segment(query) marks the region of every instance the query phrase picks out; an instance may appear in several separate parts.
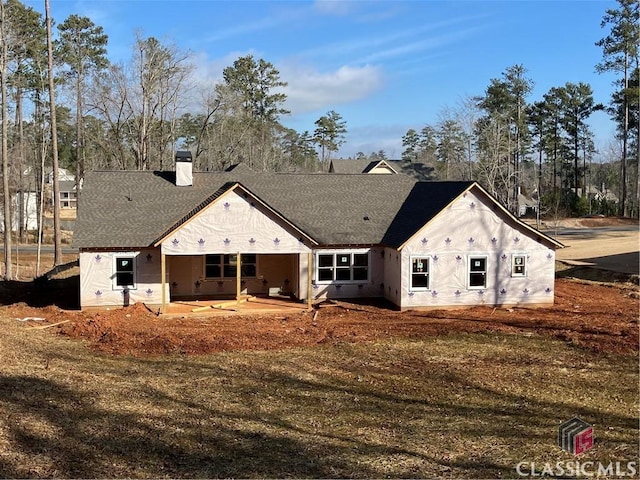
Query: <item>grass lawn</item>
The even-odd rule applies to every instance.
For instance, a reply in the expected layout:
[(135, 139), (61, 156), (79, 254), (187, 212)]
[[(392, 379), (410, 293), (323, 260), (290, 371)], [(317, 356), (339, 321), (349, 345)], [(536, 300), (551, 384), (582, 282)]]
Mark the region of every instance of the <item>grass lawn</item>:
[(541, 463), (575, 459), (556, 446), (557, 426), (575, 415), (594, 425), (595, 447), (579, 457), (580, 461), (625, 462), (638, 459), (638, 360), (633, 356), (602, 355), (537, 336), (466, 334), (273, 351), (235, 352), (206, 356), (146, 358), (113, 357), (88, 350), (82, 343), (56, 336), (45, 330), (30, 330), (15, 319), (0, 319), (0, 477), (332, 477), (518, 477), (514, 467), (521, 461)]

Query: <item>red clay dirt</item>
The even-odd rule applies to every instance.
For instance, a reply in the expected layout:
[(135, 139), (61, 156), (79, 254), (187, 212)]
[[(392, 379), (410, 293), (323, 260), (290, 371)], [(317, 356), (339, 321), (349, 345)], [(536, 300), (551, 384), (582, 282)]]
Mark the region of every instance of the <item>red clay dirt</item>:
[(156, 315), (141, 304), (119, 309), (87, 312), (63, 310), (54, 306), (37, 308), (21, 303), (0, 307), (0, 315), (13, 318), (42, 317), (41, 321), (25, 320), (25, 328), (49, 326), (47, 330), (60, 335), (87, 341), (90, 347), (103, 352), (143, 357), (170, 354), (196, 355), (233, 350), (266, 350), (345, 342), (363, 342), (394, 337), (417, 337), (469, 332), (501, 332), (523, 335), (537, 334), (561, 339), (569, 343), (600, 352), (635, 353), (639, 351), (639, 305), (637, 288), (557, 279), (554, 306), (540, 308), (507, 308), (477, 307), (466, 309), (399, 312), (383, 308), (338, 302), (303, 313), (262, 314), (169, 318)]

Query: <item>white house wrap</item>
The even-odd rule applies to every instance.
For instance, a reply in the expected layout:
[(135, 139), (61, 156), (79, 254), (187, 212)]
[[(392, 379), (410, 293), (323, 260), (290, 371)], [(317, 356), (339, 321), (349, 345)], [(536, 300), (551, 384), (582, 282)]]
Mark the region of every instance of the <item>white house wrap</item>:
[(243, 166), (223, 172), (193, 173), (192, 185), (177, 186), (172, 172), (91, 172), (86, 175), (80, 202), (74, 243), (80, 248), (81, 307), (119, 305), (138, 301), (162, 306), (176, 298), (236, 297), (240, 294), (265, 295), (281, 292), (301, 301), (328, 298), (384, 297), (401, 309), (480, 305), (543, 304), (553, 303), (555, 250), (563, 245), (517, 219), (475, 182), (425, 182), (377, 166), (368, 174), (295, 174), (255, 173)]
[[(501, 210), (492, 208), (493, 202), (479, 190), (470, 190), (454, 201), (434, 219), (412, 236), (401, 249), (402, 266), (401, 285), (401, 297), (398, 302), (403, 308), (430, 306), (436, 307), (469, 305), (538, 304), (551, 303), (553, 298), (555, 254), (553, 247), (540, 243), (539, 234), (518, 228), (516, 222)], [(411, 288), (412, 259), (427, 258), (429, 265), (429, 288)], [(486, 282), (484, 286), (473, 287), (469, 285), (469, 279), (472, 259), (486, 258)], [(514, 273), (513, 269), (515, 260), (521, 261), (523, 271)]]

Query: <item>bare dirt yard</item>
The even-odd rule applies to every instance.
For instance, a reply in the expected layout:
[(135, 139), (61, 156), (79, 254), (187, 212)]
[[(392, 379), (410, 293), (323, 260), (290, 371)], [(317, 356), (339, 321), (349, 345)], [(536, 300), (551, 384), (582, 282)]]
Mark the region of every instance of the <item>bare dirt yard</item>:
[[(170, 354), (199, 355), (232, 350), (267, 350), (346, 342), (355, 343), (402, 337), (414, 338), (455, 333), (503, 332), (521, 335), (540, 335), (552, 337), (599, 352), (630, 353), (639, 351), (639, 288), (626, 276), (578, 266), (560, 266), (559, 277), (556, 282), (554, 306), (535, 308), (508, 308), (478, 307), (458, 310), (396, 311), (386, 306), (364, 305), (345, 302), (324, 303), (311, 311), (304, 311), (304, 304), (298, 309), (269, 314), (251, 313), (243, 314), (165, 317), (140, 304), (124, 308), (85, 312), (69, 309), (77, 299), (77, 276), (74, 269), (57, 279), (35, 283), (17, 282), (0, 285), (0, 297), (4, 306), (0, 307), (0, 316), (22, 320), (26, 328), (46, 329), (53, 333), (86, 341), (91, 348), (103, 352), (136, 356), (156, 356)], [(575, 279), (577, 275), (593, 280)]]
[(336, 302), (304, 312), (305, 305), (275, 313), (158, 316), (143, 304), (101, 311), (78, 311), (78, 267), (62, 271), (48, 280), (0, 282), (0, 478), (519, 478), (518, 465), (525, 461), (524, 472), (542, 478), (544, 463), (575, 462), (577, 458), (557, 447), (558, 425), (576, 415), (595, 427), (594, 447), (579, 457), (581, 463), (618, 463), (626, 474), (627, 462), (638, 460), (638, 405), (639, 297), (638, 276), (558, 261), (554, 305), (543, 308), (491, 308), (397, 312), (383, 305)]
[[(37, 318), (25, 322), (26, 328), (47, 328), (53, 333), (87, 341), (91, 348), (104, 352), (137, 356), (154, 356), (174, 353), (196, 355), (233, 350), (265, 350), (344, 342), (356, 343), (388, 338), (432, 336), (464, 332), (506, 332), (525, 335), (535, 334), (555, 337), (597, 351), (622, 353), (638, 351), (639, 288), (637, 275), (609, 271), (570, 261), (557, 264), (558, 275), (554, 306), (542, 308), (503, 308), (481, 307), (466, 309), (398, 312), (385, 305), (361, 305), (343, 302), (321, 305), (313, 311), (303, 311), (304, 307), (275, 314), (248, 313), (243, 315), (163, 317), (140, 304), (129, 307), (87, 312), (78, 311), (78, 269), (72, 266), (49, 280), (0, 282), (0, 315), (18, 319)], [(557, 254), (562, 261), (573, 248), (579, 257), (597, 256), (605, 249), (610, 255), (637, 249), (638, 228), (622, 232), (623, 241), (607, 230), (596, 235), (592, 229), (602, 227), (637, 227), (637, 221), (594, 218), (590, 219), (569, 219), (553, 225), (545, 224), (545, 228), (583, 229), (584, 235), (576, 235), (572, 229), (562, 240), (568, 246)], [(23, 253), (19, 269), (27, 273), (34, 259)], [(43, 261), (45, 266), (52, 260), (45, 255)], [(68, 255), (64, 260), (73, 261), (73, 255)]]
[(1, 307), (0, 315), (25, 320), (26, 329), (48, 327), (53, 332), (73, 338), (86, 340), (92, 348), (104, 352), (137, 356), (154, 356), (172, 354), (198, 355), (231, 350), (266, 350), (345, 342), (356, 343), (390, 338), (435, 336), (453, 333), (504, 332), (523, 335), (535, 334), (554, 337), (597, 351), (623, 353), (638, 352), (638, 307), (637, 290), (630, 285), (623, 287), (560, 278), (556, 283), (556, 304), (545, 308), (506, 308), (478, 307), (467, 309), (398, 312), (384, 307), (366, 306), (343, 302), (333, 302), (310, 312), (290, 314), (263, 314), (169, 318), (158, 316), (141, 304), (123, 308), (90, 313), (65, 310), (55, 306), (39, 308), (20, 303)]

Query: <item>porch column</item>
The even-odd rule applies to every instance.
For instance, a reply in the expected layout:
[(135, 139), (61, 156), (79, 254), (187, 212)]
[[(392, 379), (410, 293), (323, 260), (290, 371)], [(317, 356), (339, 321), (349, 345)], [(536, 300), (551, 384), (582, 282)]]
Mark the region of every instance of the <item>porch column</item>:
[(313, 307), (313, 303), (312, 294), (313, 290), (312, 286), (313, 272), (313, 253), (309, 252), (307, 256), (308, 271), (307, 274), (307, 296), (308, 308), (310, 311)]
[(241, 256), (240, 252), (237, 253), (236, 274), (236, 299), (238, 305), (240, 303), (241, 287)]
[(165, 254), (161, 251), (161, 297), (162, 301), (161, 308), (161, 313), (166, 313), (166, 290), (165, 286), (166, 282), (166, 259)]

